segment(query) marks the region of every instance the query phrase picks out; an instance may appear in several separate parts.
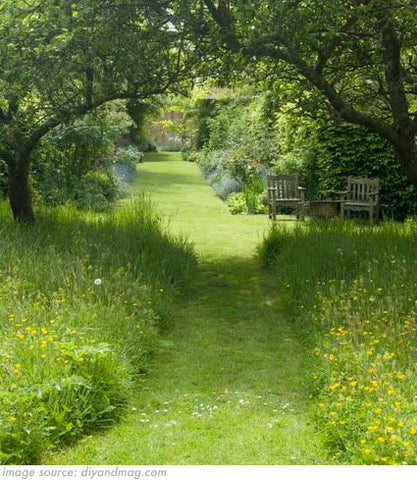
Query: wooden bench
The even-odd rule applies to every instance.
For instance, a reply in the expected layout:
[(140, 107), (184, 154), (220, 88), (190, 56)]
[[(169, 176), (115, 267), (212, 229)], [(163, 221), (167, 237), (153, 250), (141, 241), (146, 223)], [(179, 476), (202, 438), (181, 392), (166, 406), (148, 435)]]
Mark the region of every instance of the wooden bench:
[(277, 206), (289, 206), (295, 208), (296, 212), (297, 218), (304, 220), (305, 189), (299, 186), (298, 181), (298, 175), (294, 174), (292, 175), (286, 174), (288, 175), (267, 175), (267, 191), (268, 213), (270, 219), (276, 220), (277, 210)]
[(342, 192), (338, 192), (340, 197), (340, 209), (341, 217), (344, 218), (347, 212), (354, 211), (364, 211), (368, 212), (370, 225), (374, 223), (374, 221), (378, 221), (379, 207), (379, 194), (380, 184), (379, 179), (361, 178), (355, 178), (349, 177), (347, 180), (347, 190)]

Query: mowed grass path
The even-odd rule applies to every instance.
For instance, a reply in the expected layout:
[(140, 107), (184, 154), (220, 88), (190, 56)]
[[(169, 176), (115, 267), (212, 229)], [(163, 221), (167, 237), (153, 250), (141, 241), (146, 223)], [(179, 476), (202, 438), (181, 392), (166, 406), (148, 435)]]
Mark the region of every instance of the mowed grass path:
[(50, 464), (300, 464), (327, 463), (309, 420), (309, 404), (304, 386), (305, 370), (308, 355), (280, 308), (279, 296), (273, 278), (259, 268), (253, 256), (257, 245), (268, 225), (266, 216), (232, 216), (207, 185), (195, 164), (183, 162), (178, 154), (161, 153), (148, 155), (146, 163), (140, 164), (135, 192), (150, 192), (157, 209), (170, 219), (170, 229), (186, 235), (193, 242), (200, 261), (200, 274), (195, 280), (195, 294), (179, 303), (167, 328), (162, 334), (148, 374), (138, 390), (126, 419), (105, 433), (84, 438), (74, 447), (47, 460)]

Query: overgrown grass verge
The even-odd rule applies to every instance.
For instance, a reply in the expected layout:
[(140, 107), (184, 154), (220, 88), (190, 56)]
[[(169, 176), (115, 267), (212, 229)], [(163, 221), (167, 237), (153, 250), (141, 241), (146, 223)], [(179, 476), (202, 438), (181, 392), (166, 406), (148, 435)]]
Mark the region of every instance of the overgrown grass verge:
[(416, 401), (417, 369), (417, 221), (411, 221), (404, 224), (385, 224), (378, 227), (357, 226), (352, 223), (309, 224), (291, 229), (273, 228), (259, 249), (260, 259), (275, 269), (285, 305), (293, 315), (294, 321), (310, 341), (312, 354), (311, 387), (316, 402), (315, 417), (331, 453), (336, 455), (341, 462), (357, 464), (415, 464), (417, 460), (417, 405)]
[(128, 400), (131, 387), (138, 375), (143, 372), (160, 323), (168, 320), (172, 301), (180, 291), (184, 292), (195, 269), (195, 259), (189, 245), (183, 240), (169, 235), (144, 198), (111, 215), (85, 214), (67, 208), (45, 211), (35, 226), (15, 225), (2, 208), (0, 215), (0, 317), (0, 463), (35, 463), (44, 452), (77, 438), (80, 434), (108, 424), (120, 416)]

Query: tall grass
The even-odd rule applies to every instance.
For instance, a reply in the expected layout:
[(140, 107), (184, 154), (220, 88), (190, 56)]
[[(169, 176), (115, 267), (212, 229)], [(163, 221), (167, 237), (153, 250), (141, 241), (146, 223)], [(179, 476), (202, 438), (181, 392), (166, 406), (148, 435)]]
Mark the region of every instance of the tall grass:
[(411, 221), (404, 224), (389, 223), (378, 227), (359, 226), (348, 222), (333, 222), (325, 224), (311, 224), (290, 230), (274, 228), (259, 249), (260, 259), (275, 270), (285, 306), (293, 315), (295, 327), (301, 330), (310, 342), (314, 368), (310, 371), (309, 380), (317, 405), (315, 416), (319, 427), (332, 453), (343, 462), (365, 464), (413, 464), (417, 462), (417, 405), (416, 401), (417, 373), (417, 221)]
[(111, 215), (86, 214), (67, 208), (42, 212), (36, 226), (15, 225), (1, 206), (0, 215), (0, 383), (0, 463), (32, 463), (38, 461), (43, 451), (70, 441), (85, 432), (107, 424), (122, 414), (136, 376), (144, 370), (160, 325), (168, 320), (174, 297), (187, 289), (196, 264), (191, 248), (184, 240), (170, 236), (146, 200), (142, 199)]

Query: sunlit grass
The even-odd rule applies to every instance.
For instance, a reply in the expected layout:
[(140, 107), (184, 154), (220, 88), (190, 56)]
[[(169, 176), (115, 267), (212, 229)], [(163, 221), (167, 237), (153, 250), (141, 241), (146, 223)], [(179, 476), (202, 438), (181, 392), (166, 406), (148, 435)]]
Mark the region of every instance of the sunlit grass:
[(385, 224), (373, 228), (347, 223), (334, 222), (322, 225), (311, 224), (290, 232), (280, 229), (273, 230), (260, 250), (261, 258), (270, 260), (275, 257), (275, 269), (287, 307), (292, 311), (295, 323), (310, 339), (315, 355), (315, 366), (310, 379), (317, 405), (316, 417), (321, 431), (331, 451), (337, 453), (342, 461), (349, 463), (416, 464), (417, 438), (416, 375), (417, 371), (417, 247), (416, 242), (417, 222), (411, 221), (404, 224)]
[(169, 219), (171, 232), (185, 234), (194, 245), (200, 262), (199, 274), (193, 278), (194, 294), (187, 298), (180, 297), (175, 306), (172, 321), (157, 343), (156, 352), (150, 363), (150, 372), (131, 404), (131, 410), (127, 418), (104, 435), (92, 435), (66, 451), (45, 459), (47, 463), (64, 464), (304, 464), (328, 462), (309, 421), (310, 402), (305, 383), (304, 369), (309, 357), (298, 333), (288, 321), (282, 308), (276, 279), (260, 269), (254, 256), (258, 244), (270, 223), (264, 215), (232, 215), (207, 184), (196, 165), (182, 161), (179, 154), (151, 154), (138, 168), (136, 192), (150, 192), (157, 211)]
[(184, 292), (195, 269), (195, 261), (190, 247), (182, 240), (168, 234), (146, 200), (140, 199), (113, 215), (82, 214), (68, 207), (40, 212), (37, 224), (32, 226), (14, 224), (2, 206), (0, 233), (0, 314), (0, 385), (0, 461), (7, 463), (35, 463), (46, 449), (72, 440), (84, 433), (105, 425), (121, 415), (138, 375), (147, 368), (149, 352), (155, 342), (158, 325), (169, 320), (173, 299), (180, 291)]

